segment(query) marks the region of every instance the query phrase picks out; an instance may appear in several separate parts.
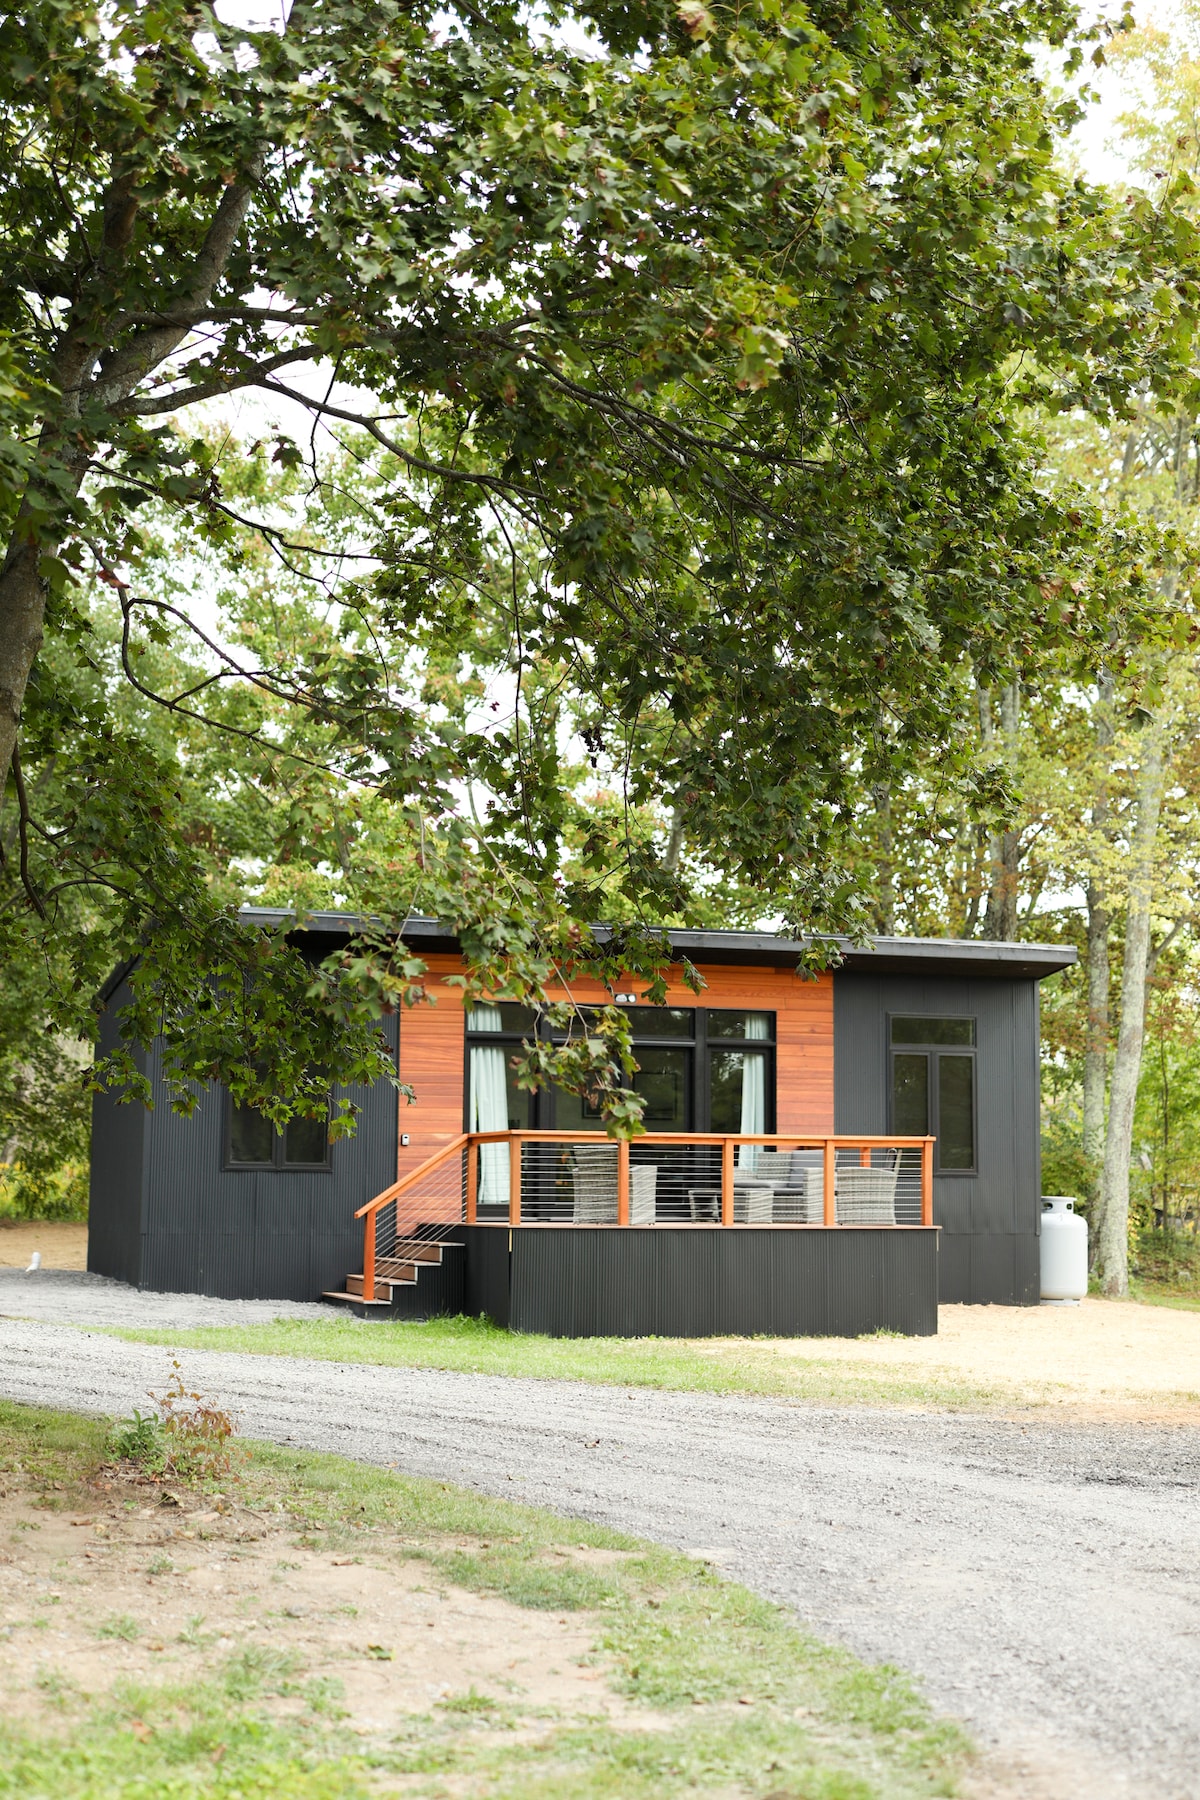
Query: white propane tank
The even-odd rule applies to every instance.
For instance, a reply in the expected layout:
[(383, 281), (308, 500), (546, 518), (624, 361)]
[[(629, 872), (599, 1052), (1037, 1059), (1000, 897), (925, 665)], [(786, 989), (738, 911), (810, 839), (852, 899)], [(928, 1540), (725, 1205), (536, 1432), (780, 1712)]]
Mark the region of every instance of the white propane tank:
[(1088, 1293), (1088, 1233), (1085, 1221), (1074, 1213), (1074, 1198), (1059, 1196), (1042, 1196), (1040, 1254), (1040, 1287), (1042, 1304), (1075, 1305)]

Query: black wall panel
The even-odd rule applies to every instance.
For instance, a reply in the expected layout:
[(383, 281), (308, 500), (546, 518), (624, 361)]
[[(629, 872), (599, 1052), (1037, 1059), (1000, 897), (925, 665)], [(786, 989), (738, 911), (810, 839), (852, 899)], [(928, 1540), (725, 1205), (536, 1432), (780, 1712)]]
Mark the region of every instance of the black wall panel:
[[(233, 1298), (313, 1299), (327, 1289), (341, 1289), (348, 1273), (362, 1267), (362, 1224), (353, 1218), (355, 1210), (396, 1178), (398, 1114), (396, 1091), (384, 1084), (349, 1090), (361, 1110), (356, 1136), (332, 1146), (330, 1171), (223, 1170), (224, 1094), (214, 1086), (205, 1091), (195, 1114), (186, 1119), (171, 1112), (162, 1081), (161, 1059), (156, 1049), (147, 1061), (156, 1104), (150, 1113), (135, 1103), (123, 1109), (99, 1095), (94, 1108), (89, 1266), (150, 1290), (201, 1293)], [(115, 1032), (111, 1014), (122, 998), (119, 990), (102, 1023), (102, 1035)], [(395, 1050), (397, 1020), (387, 1024)]]
[[(110, 1095), (96, 1094), (92, 1110), (92, 1148), (89, 1197), (88, 1270), (137, 1285), (140, 1279), (143, 1218), (147, 1180), (146, 1138), (149, 1114), (138, 1101), (118, 1106)], [(122, 982), (100, 1020), (99, 1053), (104, 1056), (119, 1046), (115, 1010), (129, 998), (127, 986)], [(136, 1052), (136, 1064), (144, 1074), (147, 1059)]]
[(979, 1174), (935, 1177), (933, 1217), (942, 1230), (939, 1279), (941, 1301), (1032, 1305), (1039, 1298), (1038, 1239), (1040, 1228), (1040, 1145), (1038, 984), (1035, 980), (976, 979), (837, 972), (834, 979), (835, 1055), (835, 1129), (839, 1132), (886, 1133), (889, 1129), (889, 1013), (969, 1015), (977, 1019), (977, 1117)]
[[(794, 1229), (550, 1228), (531, 1226), (512, 1230), (510, 1323), (513, 1329), (563, 1336), (859, 1335), (882, 1328), (920, 1336), (936, 1333), (938, 1234), (932, 1231), (877, 1229)], [(477, 1227), (468, 1240), (468, 1271), (476, 1257), (496, 1254), (479, 1240), (494, 1237), (507, 1244), (508, 1232)], [(478, 1291), (469, 1271), (467, 1296)]]
[(506, 1227), (468, 1226), (456, 1230), (456, 1237), (466, 1244), (464, 1311), (474, 1317), (487, 1318), (501, 1327), (508, 1327), (510, 1319), (510, 1233)]

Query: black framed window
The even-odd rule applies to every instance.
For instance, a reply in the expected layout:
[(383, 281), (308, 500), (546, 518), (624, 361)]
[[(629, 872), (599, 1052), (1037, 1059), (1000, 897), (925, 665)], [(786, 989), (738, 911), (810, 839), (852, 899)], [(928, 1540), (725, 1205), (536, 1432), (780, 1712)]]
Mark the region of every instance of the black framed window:
[(955, 1175), (977, 1174), (976, 1020), (970, 1017), (895, 1015), (889, 1018), (891, 1073), (891, 1128), (897, 1135), (934, 1136), (934, 1157), (936, 1173)]
[(225, 1167), (232, 1169), (260, 1169), (318, 1170), (331, 1168), (328, 1104), (324, 1114), (316, 1118), (293, 1117), (280, 1131), (258, 1110), (237, 1104), (227, 1096), (225, 1147)]
[[(648, 1132), (772, 1131), (775, 1118), (775, 1013), (726, 1009), (630, 1006), (632, 1041), (638, 1068), (631, 1083), (645, 1102), (644, 1121)], [(522, 1009), (499, 1003), (472, 1007), (467, 1015), (465, 1128), (469, 1130), (512, 1129), (604, 1130), (600, 1108), (577, 1096), (553, 1088), (530, 1095), (517, 1090), (507, 1067), (522, 1041), (541, 1030), (551, 1037), (561, 1035)]]

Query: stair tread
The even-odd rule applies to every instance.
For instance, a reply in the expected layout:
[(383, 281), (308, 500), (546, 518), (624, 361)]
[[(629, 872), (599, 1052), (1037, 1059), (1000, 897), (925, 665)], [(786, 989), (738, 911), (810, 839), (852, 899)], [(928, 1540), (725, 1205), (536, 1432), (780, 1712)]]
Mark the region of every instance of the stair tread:
[(386, 1306), (391, 1303), (386, 1300), (368, 1300), (361, 1294), (356, 1294), (346, 1291), (324, 1291), (320, 1297), (325, 1299), (350, 1302), (356, 1304), (376, 1306)]

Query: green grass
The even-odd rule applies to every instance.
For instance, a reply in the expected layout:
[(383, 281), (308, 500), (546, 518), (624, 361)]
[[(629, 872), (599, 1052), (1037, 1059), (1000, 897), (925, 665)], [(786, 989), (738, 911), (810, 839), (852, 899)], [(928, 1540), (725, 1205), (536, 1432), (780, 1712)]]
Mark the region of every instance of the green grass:
[(168, 1331), (108, 1328), (108, 1336), (181, 1350), (192, 1348), (398, 1367), (418, 1367), (501, 1375), (575, 1380), (617, 1386), (790, 1397), (831, 1403), (925, 1405), (970, 1410), (1009, 1405), (1019, 1396), (1002, 1386), (971, 1383), (938, 1371), (910, 1371), (886, 1365), (848, 1364), (819, 1356), (781, 1355), (756, 1339), (726, 1341), (709, 1352), (672, 1339), (562, 1339), (507, 1331), (480, 1319), (454, 1318), (411, 1323), (332, 1317), (328, 1321), (280, 1319), (270, 1324)]
[[(544, 1717), (514, 1734), (519, 1709), (469, 1690), (348, 1755), (330, 1685), (309, 1681), (294, 1657), (259, 1646), (211, 1661), (203, 1680), (186, 1687), (118, 1685), (107, 1698), (91, 1700), (62, 1681), (45, 1690), (62, 1730), (34, 1733), (0, 1717), (0, 1796), (28, 1800), (362, 1800), (397, 1788), (432, 1800), (684, 1800), (924, 1800), (952, 1793), (971, 1753), (957, 1726), (934, 1719), (902, 1673), (868, 1666), (800, 1631), (786, 1614), (693, 1559), (552, 1513), (320, 1455), (256, 1443), (238, 1481), (242, 1505), (283, 1510), (300, 1537), (341, 1553), (419, 1558), (445, 1581), (529, 1608), (574, 1612), (589, 1625), (596, 1662), (634, 1710), (645, 1708), (649, 1730)], [(0, 1403), (0, 1473), (15, 1468), (56, 1496), (91, 1478), (103, 1455), (107, 1424)], [(293, 1711), (285, 1722), (271, 1713), (283, 1696)], [(589, 1560), (586, 1549), (618, 1553)]]
[(1194, 1292), (1182, 1292), (1132, 1278), (1130, 1284), (1130, 1298), (1138, 1303), (1183, 1310), (1200, 1311), (1200, 1296)]

